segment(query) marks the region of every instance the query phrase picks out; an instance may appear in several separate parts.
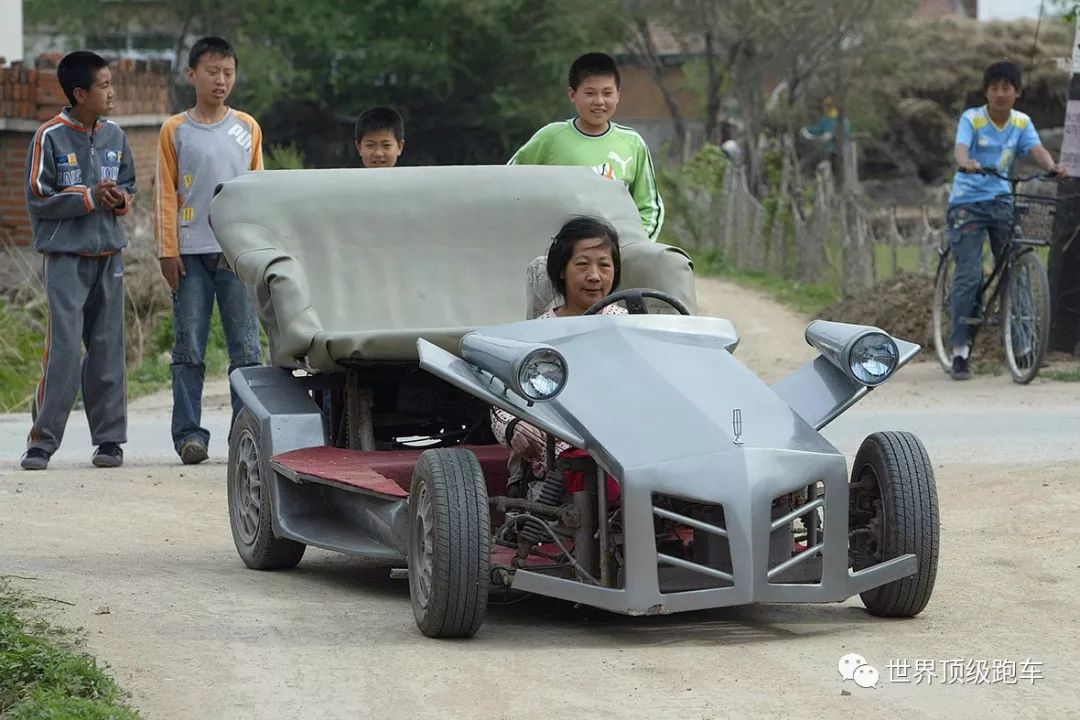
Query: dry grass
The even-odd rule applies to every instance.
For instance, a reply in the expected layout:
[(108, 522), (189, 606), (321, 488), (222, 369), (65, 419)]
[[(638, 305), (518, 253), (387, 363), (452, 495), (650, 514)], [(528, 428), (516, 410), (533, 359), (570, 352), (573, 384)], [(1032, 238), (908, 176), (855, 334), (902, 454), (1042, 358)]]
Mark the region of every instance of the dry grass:
[[(0, 238), (3, 261), (12, 279), (8, 287), (0, 289), (0, 359), (5, 370), (0, 375), (0, 411), (27, 411), (37, 380), (46, 327), (47, 307), (39, 256), (14, 247), (7, 238)], [(137, 203), (130, 214), (123, 219), (130, 243), (124, 253), (125, 282), (126, 359), (129, 371), (152, 359), (154, 330), (169, 313), (171, 305), (168, 289), (160, 274), (152, 237), (149, 207)]]

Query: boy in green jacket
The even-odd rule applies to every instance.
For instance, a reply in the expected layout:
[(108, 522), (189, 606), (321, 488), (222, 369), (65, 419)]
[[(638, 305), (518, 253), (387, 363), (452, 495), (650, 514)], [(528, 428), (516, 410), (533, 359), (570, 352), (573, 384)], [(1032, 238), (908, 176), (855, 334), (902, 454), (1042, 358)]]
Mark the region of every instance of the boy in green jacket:
[(577, 111), (577, 117), (545, 125), (510, 158), (509, 164), (532, 165), (580, 165), (590, 167), (599, 174), (625, 184), (639, 210), (646, 234), (653, 242), (658, 238), (664, 217), (664, 207), (656, 185), (652, 161), (647, 145), (634, 129), (611, 122), (619, 102), (620, 78), (615, 61), (604, 53), (588, 53), (577, 58), (571, 65), (568, 80), (568, 96)]

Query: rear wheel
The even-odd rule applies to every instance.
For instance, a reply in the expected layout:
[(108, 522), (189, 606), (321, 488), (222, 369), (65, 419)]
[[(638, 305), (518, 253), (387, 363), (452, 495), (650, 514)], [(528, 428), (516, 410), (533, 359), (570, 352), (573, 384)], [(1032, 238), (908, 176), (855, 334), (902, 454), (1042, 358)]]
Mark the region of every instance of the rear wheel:
[(1007, 366), (1014, 381), (1021, 384), (1029, 383), (1037, 374), (1047, 347), (1049, 331), (1050, 305), (1050, 291), (1046, 272), (1039, 258), (1032, 251), (1026, 251), (1015, 258), (1010, 267), (1002, 302), (1002, 338)]
[(939, 549), (939, 517), (934, 473), (926, 450), (915, 435), (905, 432), (880, 432), (868, 436), (862, 444), (853, 464), (850, 500), (849, 522), (854, 569), (858, 570), (907, 554), (915, 554), (917, 561), (916, 574), (861, 593), (861, 599), (870, 614), (886, 617), (913, 617), (923, 610), (931, 597), (935, 581)]
[(291, 540), (275, 537), (273, 529), (269, 463), (263, 458), (259, 423), (250, 410), (244, 408), (238, 415), (230, 433), (227, 478), (227, 492), (230, 522), (235, 545), (242, 560), (249, 568), (261, 570), (293, 568), (299, 563), (306, 549), (305, 545)]
[(413, 473), (409, 498), (408, 571), (411, 601), (417, 625), (428, 637), (470, 637), (476, 633), (485, 618), (489, 581), (490, 549), (490, 520), (486, 485), (480, 464), (472, 452), (459, 448), (428, 450), (421, 454)]
[(950, 301), (953, 278), (955, 273), (955, 264), (952, 253), (947, 247), (941, 254), (936, 275), (932, 313), (933, 319), (933, 338), (936, 356), (943, 369), (948, 373), (952, 371), (952, 350), (951, 346), (952, 324)]

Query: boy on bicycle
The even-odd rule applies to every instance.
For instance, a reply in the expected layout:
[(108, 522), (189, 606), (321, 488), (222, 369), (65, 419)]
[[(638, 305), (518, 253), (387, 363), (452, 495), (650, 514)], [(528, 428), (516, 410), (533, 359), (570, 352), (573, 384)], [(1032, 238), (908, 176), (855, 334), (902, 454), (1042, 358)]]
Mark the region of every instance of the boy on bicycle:
[(1021, 70), (1012, 62), (997, 62), (986, 68), (983, 78), (983, 89), (988, 104), (966, 110), (959, 119), (953, 156), (961, 171), (955, 175), (946, 220), (948, 237), (956, 268), (950, 295), (952, 326), (951, 348), (953, 357), (951, 376), (956, 380), (970, 379), (971, 325), (962, 322), (973, 315), (982, 278), (984, 234), (989, 236), (994, 257), (998, 257), (1005, 247), (1012, 227), (1013, 211), (1009, 182), (997, 176), (977, 173), (985, 168), (1007, 176), (1017, 155), (1028, 155), (1044, 170), (1062, 175), (1065, 170), (1041, 144), (1040, 138), (1029, 116), (1012, 108), (1022, 92)]

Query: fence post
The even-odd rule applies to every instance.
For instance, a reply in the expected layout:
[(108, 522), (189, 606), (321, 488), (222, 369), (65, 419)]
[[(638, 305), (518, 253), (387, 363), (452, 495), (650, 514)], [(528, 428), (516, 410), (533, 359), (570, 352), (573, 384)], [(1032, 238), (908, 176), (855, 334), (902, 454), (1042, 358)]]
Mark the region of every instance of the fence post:
[(925, 204), (922, 208), (922, 232), (920, 233), (919, 252), (919, 272), (925, 275), (928, 271), (930, 254), (936, 249), (934, 241), (936, 233), (929, 220), (929, 212)]
[(904, 243), (904, 239), (899, 230), (897, 218), (897, 208), (894, 204), (889, 215), (889, 228), (887, 232), (891, 248), (891, 270), (890, 277), (900, 273), (899, 246)]

